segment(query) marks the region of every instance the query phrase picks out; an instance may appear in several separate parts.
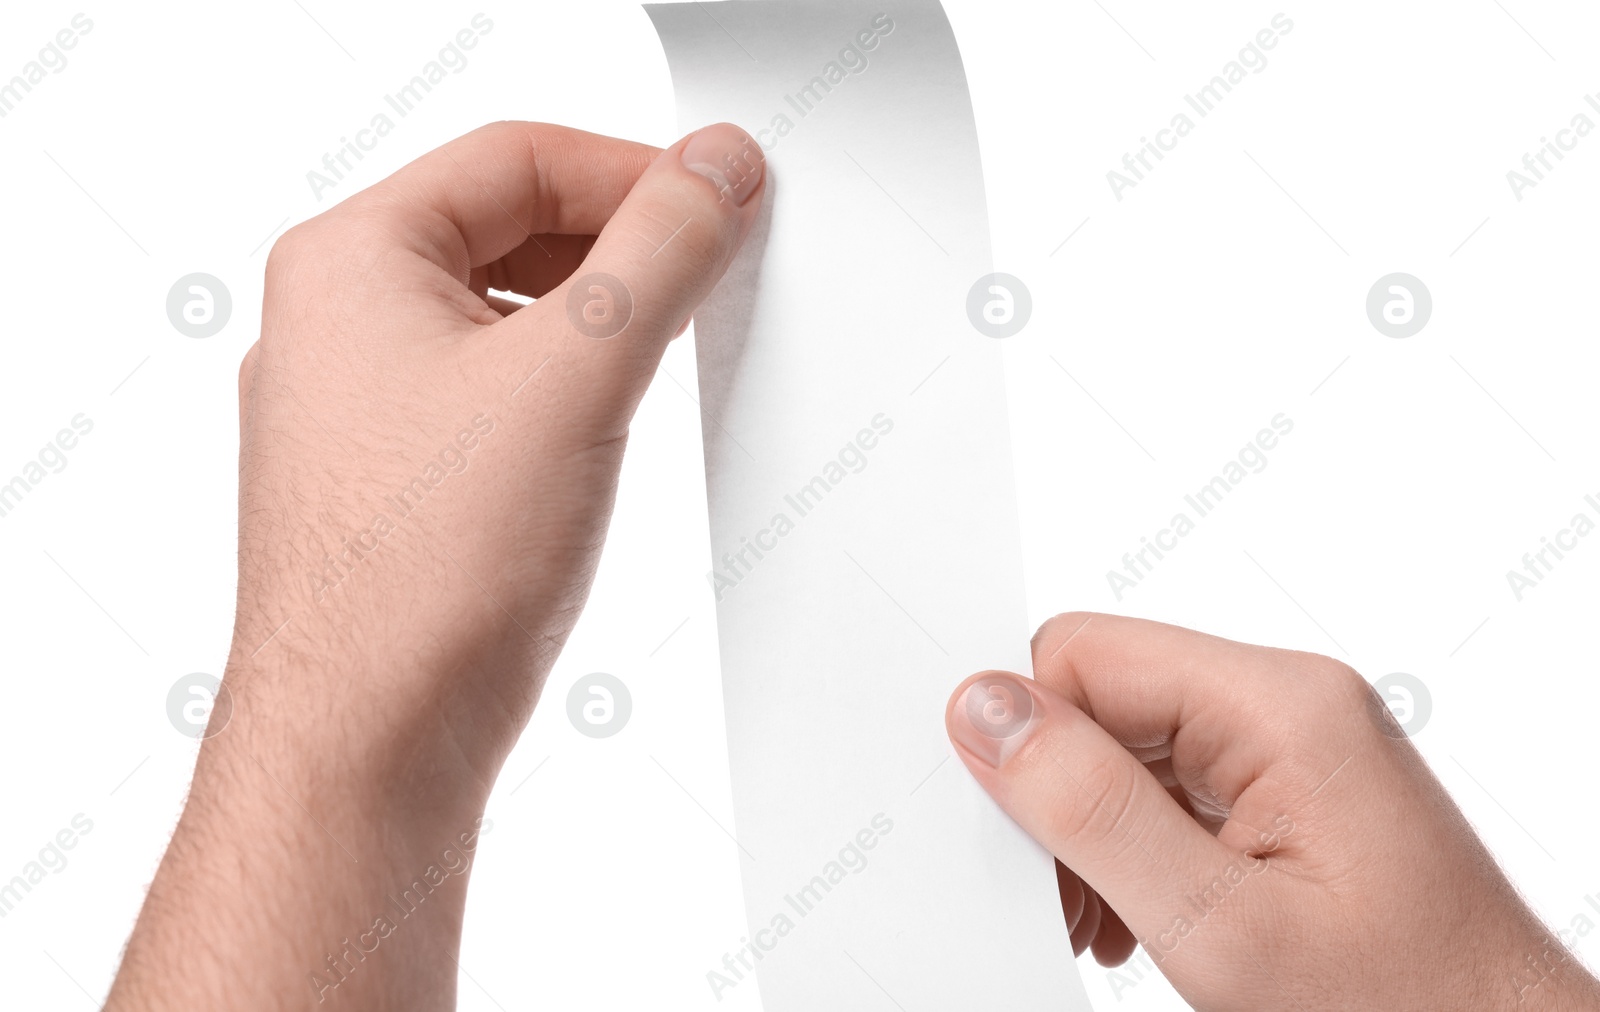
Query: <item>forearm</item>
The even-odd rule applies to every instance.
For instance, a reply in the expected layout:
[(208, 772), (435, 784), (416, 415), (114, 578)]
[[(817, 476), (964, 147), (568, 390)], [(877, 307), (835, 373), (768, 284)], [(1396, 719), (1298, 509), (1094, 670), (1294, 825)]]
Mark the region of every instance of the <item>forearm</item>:
[(256, 686), (224, 731), (203, 745), (189, 802), (149, 893), (106, 1008), (116, 1012), (172, 1008), (292, 1009), (332, 1006), (355, 1009), (453, 1007), (458, 950), (467, 881), (489, 783), (464, 769), (426, 728), (368, 727), (354, 734), (347, 722), (326, 719), (337, 695), (304, 696)]
[[(279, 237), (267, 261), (261, 337), (241, 366), (240, 602), (228, 677), (233, 720), (203, 745), (188, 806), (152, 885), (107, 1007), (113, 1009), (451, 1008), (468, 866), (489, 788), (531, 714), (544, 676), (577, 618), (597, 566), (629, 422), (666, 345), (716, 283), (756, 221), (764, 178), (759, 144), (731, 124), (709, 126), (665, 150), (543, 124), (497, 123), (468, 135)], [(503, 315), (486, 301), (489, 279), (538, 302)]]

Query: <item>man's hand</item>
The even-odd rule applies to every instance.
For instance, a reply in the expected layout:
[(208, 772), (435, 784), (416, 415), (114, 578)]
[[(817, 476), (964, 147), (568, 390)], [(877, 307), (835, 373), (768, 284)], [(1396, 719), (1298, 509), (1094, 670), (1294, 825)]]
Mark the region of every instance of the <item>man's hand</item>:
[(1600, 986), (1528, 909), (1373, 689), (1351, 668), (1327, 657), (1242, 644), (1155, 622), (1076, 612), (1049, 620), (1032, 641), (1036, 683), (1001, 671), (975, 675), (956, 690), (947, 712), (948, 729), (970, 771), (1015, 820), (1058, 858), (1059, 891), (1076, 953), (1090, 948), (1106, 966), (1127, 960), (1137, 941), (1182, 996), (1200, 1010), (1465, 1009), (1600, 1009)]
[[(280, 238), (268, 262), (261, 337), (241, 367), (240, 555), (236, 628), (224, 685), (231, 705), (216, 708), (186, 809), (134, 932), (107, 1008), (451, 1008), (467, 867), (492, 781), (534, 708), (542, 682), (584, 604), (607, 527), (629, 422), (665, 348), (721, 276), (756, 217), (765, 176), (759, 146), (732, 125), (709, 126), (665, 151), (556, 126), (499, 122), (454, 141)], [(491, 287), (537, 298), (526, 308), (486, 295)]]

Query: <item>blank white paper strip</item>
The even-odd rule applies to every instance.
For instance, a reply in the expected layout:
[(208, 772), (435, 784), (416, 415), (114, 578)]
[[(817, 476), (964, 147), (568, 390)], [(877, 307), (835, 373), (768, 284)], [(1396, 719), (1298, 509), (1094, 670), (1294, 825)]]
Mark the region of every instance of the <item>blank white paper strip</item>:
[(707, 980), (720, 999), (758, 986), (766, 1012), (1088, 1009), (1057, 896), (1052, 859), (1001, 813), (954, 756), (943, 729), (944, 701), (961, 678), (988, 667), (1031, 672), (1000, 343), (977, 332), (967, 317), (967, 292), (991, 267), (982, 171), (963, 67), (947, 18), (937, 2), (736, 0), (732, 2), (647, 5), (668, 56), (683, 131), (725, 119), (749, 129), (766, 150), (769, 178), (762, 219), (728, 276), (695, 317), (718, 621), (735, 815), (750, 936)]

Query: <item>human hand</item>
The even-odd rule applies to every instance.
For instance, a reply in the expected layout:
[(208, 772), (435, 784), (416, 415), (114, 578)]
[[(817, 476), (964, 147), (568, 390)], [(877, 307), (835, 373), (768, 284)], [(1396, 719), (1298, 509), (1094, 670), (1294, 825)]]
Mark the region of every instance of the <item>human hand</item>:
[(957, 688), (947, 709), (947, 728), (969, 770), (1015, 820), (1056, 856), (1060, 892), (1076, 955), (1089, 948), (1105, 966), (1126, 961), (1138, 943), (1188, 1003), (1200, 1010), (1544, 1008), (1600, 1008), (1600, 987), (1529, 910), (1371, 687), (1353, 669), (1323, 656), (1242, 644), (1155, 622), (1069, 612), (1044, 623), (1032, 642), (1036, 683), (1000, 671), (974, 675)]
[[(749, 136), (727, 123), (703, 129), (666, 150), (543, 124), (495, 123), (454, 141), (280, 238), (268, 261), (261, 336), (241, 367), (240, 555), (236, 626), (225, 679), (185, 812), (133, 935), (108, 1007), (286, 1007), (321, 1003), (333, 992), (355, 1007), (446, 1007), (453, 1001), (455, 952), (465, 892), (464, 875), (490, 788), (586, 598), (610, 515), (628, 424), (665, 348), (721, 276), (755, 220), (764, 186), (763, 157)], [(444, 861), (424, 916), (385, 929), (386, 897)], [(491, 287), (537, 298), (526, 307), (486, 296)]]
[[(504, 754), (531, 711), (542, 677), (580, 613), (600, 551), (629, 422), (665, 347), (720, 276), (753, 222), (763, 179), (760, 149), (732, 125), (707, 128), (668, 151), (547, 125), (500, 122), (460, 138), (279, 239), (268, 262), (262, 334), (241, 368), (241, 543), (238, 619), (229, 674), (232, 691), (280, 701), (329, 691), (329, 653), (356, 667), (337, 679), (341, 706), (320, 723), (414, 718), (434, 703), (443, 678), (462, 699), (441, 728), (484, 773)], [(738, 178), (725, 193), (691, 166), (711, 163)], [(490, 287), (538, 298), (528, 308), (485, 296)], [(265, 713), (259, 705), (236, 715), (243, 722)]]

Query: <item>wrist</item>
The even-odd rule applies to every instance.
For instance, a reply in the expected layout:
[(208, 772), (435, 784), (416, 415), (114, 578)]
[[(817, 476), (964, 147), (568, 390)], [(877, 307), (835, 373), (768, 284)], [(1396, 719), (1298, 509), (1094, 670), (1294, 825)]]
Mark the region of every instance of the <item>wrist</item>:
[(453, 565), (448, 573), (428, 573), (406, 600), (391, 594), (388, 614), (363, 599), (343, 599), (300, 611), (289, 611), (283, 599), (242, 601), (224, 684), (233, 711), (227, 727), (206, 743), (209, 750), (224, 753), (231, 737), (250, 750), (280, 753), (294, 776), (316, 776), (301, 765), (337, 766), (366, 791), (397, 794), (399, 802), (432, 788), (439, 794), (483, 799), (534, 708), (543, 679), (559, 648), (559, 641), (527, 617), (520, 624), (474, 588), (452, 585), (449, 576), (467, 580)]
[(362, 810), (401, 830), (474, 817), (481, 812), (514, 737), (507, 708), (473, 690), (480, 684), (463, 673), (466, 664), (438, 651), (396, 655), (388, 651), (358, 659), (331, 652), (312, 664), (291, 647), (283, 659), (231, 664), (196, 764), (192, 795), (201, 802), (232, 795), (239, 783), (262, 780), (297, 798), (312, 795), (336, 805)]
[[(107, 1008), (122, 1009), (229, 1006), (246, 993), (266, 1007), (307, 1007), (336, 994), (351, 1008), (453, 1007), (454, 977), (432, 957), (458, 950), (470, 869), (482, 824), (480, 795), (408, 790), (371, 776), (356, 753), (325, 748), (315, 752), (283, 747), (283, 738), (256, 734), (231, 736), (232, 726), (203, 746), (188, 804), (151, 890)], [(186, 967), (183, 953), (199, 949), (212, 958)]]

